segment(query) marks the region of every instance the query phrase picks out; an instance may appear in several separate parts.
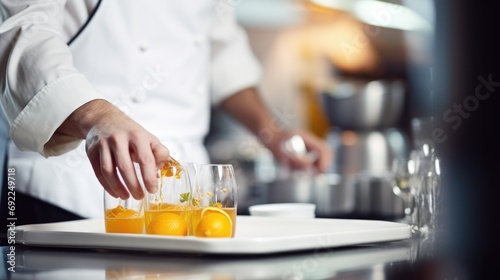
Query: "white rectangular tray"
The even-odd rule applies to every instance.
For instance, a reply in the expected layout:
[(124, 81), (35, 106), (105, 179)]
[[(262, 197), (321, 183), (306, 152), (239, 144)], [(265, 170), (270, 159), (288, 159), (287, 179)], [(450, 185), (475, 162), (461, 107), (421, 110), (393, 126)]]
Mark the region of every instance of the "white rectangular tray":
[(393, 222), (369, 220), (327, 219), (303, 219), (237, 216), (237, 230), (234, 238), (214, 238), (174, 237), (153, 235), (129, 234), (112, 234), (104, 232), (104, 221), (100, 219), (90, 219), (66, 222), (20, 226), (16, 227), (16, 243), (31, 246), (86, 248), (157, 251), (189, 253), (222, 254), (264, 254), (356, 245), (401, 240), (409, 238), (411, 233), (408, 225)]

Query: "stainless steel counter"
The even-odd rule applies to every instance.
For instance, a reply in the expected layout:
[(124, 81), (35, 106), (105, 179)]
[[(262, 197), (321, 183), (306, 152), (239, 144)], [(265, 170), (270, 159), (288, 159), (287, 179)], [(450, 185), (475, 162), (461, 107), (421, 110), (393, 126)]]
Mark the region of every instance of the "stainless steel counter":
[(10, 247), (2, 247), (3, 265), (16, 272), (6, 271), (8, 278), (3, 279), (164, 279), (390, 279), (390, 275), (398, 275), (409, 270), (416, 259), (415, 240), (394, 242), (333, 249), (321, 248), (315, 250), (287, 254), (252, 256), (240, 256), (177, 254), (163, 254), (143, 252), (62, 249), (26, 247), (19, 245), (15, 247), (15, 258), (9, 257)]
[[(284, 254), (248, 256), (228, 255), (171, 254), (129, 251), (114, 251), (25, 247), (20, 245), (15, 245), (14, 256), (11, 248), (7, 246), (2, 247), (2, 254), (6, 277), (0, 279), (104, 279), (108, 280), (113, 279), (378, 279), (410, 279), (409, 275), (417, 276), (421, 273), (438, 273), (439, 269), (436, 262), (430, 262), (428, 246), (425, 251), (422, 241), (417, 239), (402, 241), (333, 249), (329, 248), (319, 248), (315, 250)], [(427, 278), (410, 278), (414, 279), (429, 279)]]

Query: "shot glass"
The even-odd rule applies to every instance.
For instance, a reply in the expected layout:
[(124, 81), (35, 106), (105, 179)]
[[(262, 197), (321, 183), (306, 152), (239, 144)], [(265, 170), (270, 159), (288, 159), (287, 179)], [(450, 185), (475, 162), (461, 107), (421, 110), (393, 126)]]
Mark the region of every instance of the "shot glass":
[(191, 186), (188, 173), (181, 165), (172, 165), (166, 166), (159, 170), (158, 177), (159, 177), (158, 190), (155, 194), (147, 193), (145, 200), (145, 222), (146, 234), (154, 234), (176, 236), (186, 236), (190, 234), (192, 209), (191, 202)]
[[(125, 200), (111, 196), (108, 192), (104, 191), (105, 231), (108, 233), (124, 233), (143, 234), (145, 230), (144, 209), (144, 204), (143, 200), (136, 200), (131, 196)], [(134, 163), (134, 170), (143, 190), (144, 190), (144, 186), (140, 167)], [(120, 180), (123, 182), (122, 174), (118, 174)]]
[(108, 192), (104, 191), (105, 231), (107, 233), (127, 233), (140, 234), (144, 233), (144, 226), (145, 224), (143, 208), (143, 200), (137, 200), (131, 197), (129, 199), (125, 200), (111, 196)]
[(236, 229), (237, 203), (237, 187), (234, 170), (232, 164), (203, 164), (198, 166), (196, 178), (196, 184), (194, 189), (192, 203), (195, 208), (192, 221), (192, 226), (195, 236), (200, 237), (234, 237)]

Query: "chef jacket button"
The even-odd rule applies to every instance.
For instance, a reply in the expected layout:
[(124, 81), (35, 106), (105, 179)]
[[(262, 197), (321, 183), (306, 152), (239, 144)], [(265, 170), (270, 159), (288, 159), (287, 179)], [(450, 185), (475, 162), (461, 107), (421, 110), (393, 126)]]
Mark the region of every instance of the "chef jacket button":
[(195, 37), (194, 35), (193, 42), (194, 44), (199, 46), (203, 44), (204, 42), (204, 37), (200, 35), (196, 35)]
[(145, 52), (150, 46), (150, 43), (147, 41), (143, 41), (139, 43), (139, 49), (141, 52)]

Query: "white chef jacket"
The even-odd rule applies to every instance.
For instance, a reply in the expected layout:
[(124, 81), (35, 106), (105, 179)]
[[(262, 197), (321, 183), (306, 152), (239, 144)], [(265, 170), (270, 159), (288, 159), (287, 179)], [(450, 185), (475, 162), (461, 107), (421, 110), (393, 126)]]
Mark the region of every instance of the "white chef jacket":
[(173, 156), (181, 161), (207, 162), (208, 158), (202, 141), (208, 132), (210, 108), (237, 91), (257, 84), (260, 77), (260, 68), (249, 47), (245, 33), (236, 23), (230, 1), (222, 10), (219, 2), (207, 0), (162, 1), (158, 0), (135, 1), (131, 0), (13, 1), (2, 0), (2, 14), (4, 19), (0, 27), (0, 76), (1, 104), (10, 126), (10, 136), (13, 143), (9, 150), (9, 167), (16, 168), (16, 189), (85, 217), (102, 217), (102, 199), (103, 189), (97, 181), (88, 160), (81, 140), (53, 133), (76, 108), (87, 102), (99, 98), (107, 99), (156, 136), (170, 149)]

